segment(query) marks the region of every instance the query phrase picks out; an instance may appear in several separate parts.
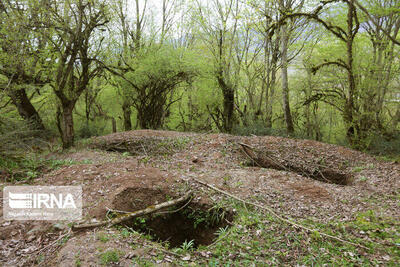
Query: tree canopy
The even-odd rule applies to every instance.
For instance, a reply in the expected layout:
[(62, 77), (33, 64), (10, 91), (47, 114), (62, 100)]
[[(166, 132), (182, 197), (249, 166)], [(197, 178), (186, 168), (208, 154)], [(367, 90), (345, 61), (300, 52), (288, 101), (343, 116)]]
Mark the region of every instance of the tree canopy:
[(369, 149), (378, 139), (391, 140), (398, 138), (400, 115), (399, 66), (399, 51), (400, 7), (398, 1), (376, 0), (372, 1), (340, 0), (321, 1), (289, 0), (254, 0), (245, 2), (236, 0), (216, 0), (202, 1), (164, 0), (157, 2), (146, 0), (125, 1), (77, 0), (60, 1), (22, 0), (6, 1), (0, 3), (0, 117), (34, 122), (31, 126), (60, 136), (64, 149), (73, 146), (75, 132), (87, 131), (85, 136), (129, 129), (170, 129), (184, 131), (217, 131), (240, 134), (284, 134), (349, 145), (359, 149)]

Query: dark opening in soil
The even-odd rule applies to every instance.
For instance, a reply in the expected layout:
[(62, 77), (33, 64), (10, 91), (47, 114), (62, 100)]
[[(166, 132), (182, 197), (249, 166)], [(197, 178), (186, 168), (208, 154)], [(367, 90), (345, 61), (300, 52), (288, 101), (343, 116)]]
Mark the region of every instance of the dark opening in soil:
[[(217, 233), (219, 229), (229, 227), (231, 221), (233, 217), (232, 213), (220, 208), (213, 208), (208, 205), (192, 204), (176, 212), (171, 213), (165, 212), (134, 219), (124, 224), (144, 234), (149, 234), (154, 241), (163, 242), (168, 242), (170, 248), (181, 247), (184, 242), (189, 242), (193, 239), (193, 248), (196, 248), (201, 245), (210, 245), (217, 237)], [(169, 208), (170, 211), (174, 211), (179, 209), (179, 206)]]

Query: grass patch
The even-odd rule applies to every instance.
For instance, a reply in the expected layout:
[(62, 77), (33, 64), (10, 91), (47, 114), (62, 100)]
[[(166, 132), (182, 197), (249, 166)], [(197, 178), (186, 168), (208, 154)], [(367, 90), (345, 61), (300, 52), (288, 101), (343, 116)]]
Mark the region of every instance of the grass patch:
[(356, 173), (360, 172), (366, 168), (363, 166), (358, 166), (356, 167), (355, 167), (351, 170)]
[(120, 257), (124, 255), (125, 254), (121, 251), (116, 249), (112, 249), (114, 250), (109, 250), (104, 252), (100, 254), (100, 264), (103, 265), (109, 265), (113, 263), (118, 263), (120, 259)]
[[(168, 242), (161, 242), (153, 246), (162, 246), (166, 249), (170, 249), (181, 256), (173, 257), (171, 264), (178, 266), (186, 266), (191, 263), (182, 259), (191, 254), (191, 260), (199, 266), (299, 266), (397, 266), (400, 261), (400, 224), (395, 218), (378, 216), (376, 212), (370, 211), (355, 214), (351, 220), (343, 221), (337, 218), (333, 219), (328, 223), (322, 223), (311, 218), (296, 221), (301, 224), (317, 231), (311, 233), (293, 227), (266, 213), (248, 206), (246, 208), (242, 203), (223, 200), (218, 205), (234, 209), (236, 214), (232, 226), (218, 229), (215, 233), (215, 238), (211, 244), (194, 246), (190, 238), (176, 247), (168, 246)], [(169, 253), (145, 259), (133, 259), (134, 263), (150, 266), (154, 266), (161, 262)], [(370, 249), (365, 249), (324, 237), (320, 233), (332, 235), (351, 242), (365, 246)], [(121, 238), (139, 237), (139, 234), (131, 229), (119, 227)], [(201, 220), (204, 216), (193, 214), (194, 222)], [(152, 237), (141, 235), (143, 239), (149, 241)], [(141, 247), (140, 242), (135, 242), (136, 246)]]
[[(210, 246), (199, 246), (196, 251), (203, 254), (211, 252), (209, 258), (196, 261), (199, 265), (218, 266), (231, 266), (246, 265), (257, 266), (273, 265), (306, 266), (315, 265), (320, 266), (324, 265), (333, 266), (366, 266), (377, 265), (396, 266), (400, 260), (400, 225), (394, 218), (381, 218), (376, 216), (374, 212), (360, 213), (355, 216), (354, 220), (348, 222), (334, 221), (328, 224), (323, 224), (310, 219), (299, 222), (313, 229), (318, 229), (318, 232), (309, 233), (286, 224), (267, 214), (244, 207), (240, 204), (235, 204), (237, 215), (233, 226), (228, 229), (221, 229), (218, 234), (218, 239)], [(320, 236), (319, 232), (329, 234), (370, 248), (370, 250), (363, 249), (349, 244), (340, 242)], [(187, 243), (186, 246), (173, 251), (184, 254), (191, 251)], [(182, 265), (184, 261), (179, 261), (175, 264)]]
[(34, 153), (19, 157), (0, 157), (0, 171), (3, 172), (0, 178), (2, 178), (6, 181), (11, 182), (20, 181), (24, 181), (28, 182), (33, 180), (38, 177), (43, 173), (60, 168), (63, 166), (67, 166), (79, 164), (88, 164), (93, 163), (89, 160), (80, 161), (76, 161), (69, 159), (47, 159), (41, 154), (37, 154)]
[(104, 243), (108, 242), (110, 239), (110, 237), (106, 234), (108, 233), (103, 232), (99, 232), (99, 234), (98, 232), (96, 236), (97, 240), (98, 240)]

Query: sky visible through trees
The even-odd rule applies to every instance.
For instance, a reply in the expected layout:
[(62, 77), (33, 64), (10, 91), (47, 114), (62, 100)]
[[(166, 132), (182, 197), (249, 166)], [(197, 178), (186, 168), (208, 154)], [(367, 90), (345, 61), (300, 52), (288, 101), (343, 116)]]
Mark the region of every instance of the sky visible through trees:
[(6, 0), (0, 6), (1, 25), (0, 72), (2, 118), (13, 120), (23, 120), (61, 137), (64, 148), (72, 147), (76, 136), (80, 138), (117, 131), (145, 128), (168, 129), (183, 131), (215, 131), (239, 134), (274, 134), (295, 136), (348, 145), (362, 150), (398, 139), (400, 109), (398, 104), (399, 72), (399, 48), (398, 33), (400, 25), (399, 2), (392, 0), (357, 1), (353, 0), (314, 1), (296, 0), (253, 0), (249, 1), (229, 0), (132, 0), (94, 1), (78, 0), (59, 1), (23, 0)]

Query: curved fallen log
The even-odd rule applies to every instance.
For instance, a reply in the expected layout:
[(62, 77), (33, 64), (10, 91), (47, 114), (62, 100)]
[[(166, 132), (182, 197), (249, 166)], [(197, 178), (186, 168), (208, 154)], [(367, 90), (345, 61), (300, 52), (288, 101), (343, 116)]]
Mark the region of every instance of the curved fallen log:
[(352, 179), (351, 174), (340, 171), (333, 168), (314, 163), (311, 163), (305, 166), (295, 161), (286, 159), (284, 160), (281, 158), (274, 156), (272, 152), (267, 153), (257, 150), (249, 145), (242, 143), (237, 143), (241, 146), (241, 151), (256, 165), (259, 167), (294, 172), (304, 176), (328, 183), (332, 183), (342, 185), (347, 185), (351, 183)]
[(106, 226), (110, 226), (118, 224), (124, 222), (133, 218), (145, 215), (150, 214), (161, 209), (175, 205), (184, 201), (185, 201), (191, 197), (192, 191), (188, 191), (186, 194), (176, 199), (165, 202), (155, 205), (150, 206), (142, 210), (127, 213), (116, 218), (108, 221), (104, 221), (93, 223), (73, 225), (71, 230), (78, 230), (97, 227)]

